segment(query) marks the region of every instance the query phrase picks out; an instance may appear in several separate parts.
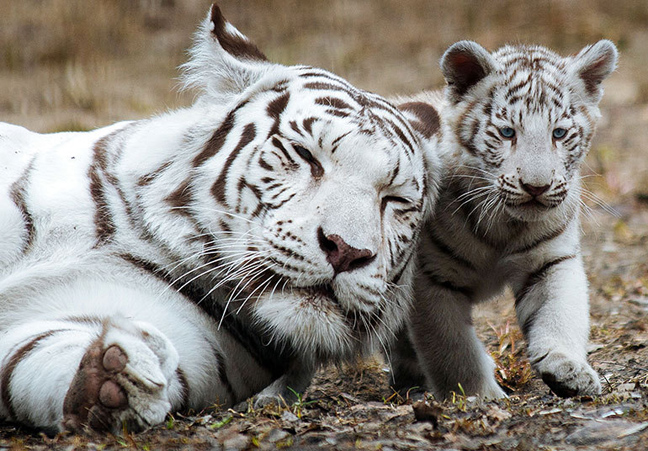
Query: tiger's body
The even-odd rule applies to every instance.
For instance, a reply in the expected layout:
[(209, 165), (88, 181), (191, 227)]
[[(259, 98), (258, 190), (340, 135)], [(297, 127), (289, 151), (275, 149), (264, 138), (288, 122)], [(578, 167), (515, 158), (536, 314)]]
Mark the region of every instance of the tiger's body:
[(304, 390), (318, 365), (350, 359), (385, 342), (406, 317), (413, 260), (421, 220), (434, 193), (435, 160), (428, 170), (417, 136), (400, 113), (380, 97), (359, 90), (327, 71), (303, 66), (286, 67), (268, 62), (260, 51), (224, 19), (215, 5), (199, 32), (192, 59), (186, 67), (187, 84), (202, 88), (203, 94), (192, 107), (147, 120), (126, 122), (90, 132), (41, 135), (13, 125), (0, 124), (0, 418), (52, 431), (71, 429), (119, 430), (123, 422), (137, 428), (161, 422), (168, 411), (217, 405), (230, 406), (255, 394), (258, 403)]
[(491, 54), (475, 43), (464, 41), (451, 46), (442, 59), (442, 69), (448, 84), (445, 94), (424, 93), (406, 102), (421, 102), (437, 108), (443, 124), (436, 137), (445, 171), (434, 216), (423, 231), (419, 259), (419, 270), (414, 284), (415, 300), (408, 337), (403, 333), (394, 349), (394, 379), (398, 388), (426, 387), (440, 399), (460, 390), (487, 398), (498, 398), (505, 395), (494, 377), (494, 363), (475, 334), (471, 314), (474, 304), (499, 296), (507, 285), (515, 293), (517, 318), (526, 339), (531, 365), (556, 394), (566, 396), (599, 394), (601, 387), (597, 375), (586, 361), (586, 346), (589, 334), (587, 281), (580, 250), (580, 166), (589, 148), (599, 114), (600, 84), (616, 66), (617, 53), (612, 43), (604, 40), (572, 57), (564, 58), (542, 47), (507, 46)]

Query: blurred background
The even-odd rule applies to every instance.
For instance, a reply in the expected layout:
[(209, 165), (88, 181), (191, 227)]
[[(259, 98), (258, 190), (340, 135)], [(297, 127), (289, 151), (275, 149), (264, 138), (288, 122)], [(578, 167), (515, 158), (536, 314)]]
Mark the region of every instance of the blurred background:
[[(606, 200), (628, 197), (648, 200), (648, 151), (648, 0), (505, 0), (489, 1), (449, 0), (222, 0), (219, 4), (230, 21), (261, 47), (271, 60), (287, 64), (309, 64), (332, 70), (360, 87), (386, 96), (439, 88), (444, 84), (437, 64), (444, 50), (456, 40), (471, 39), (492, 50), (506, 43), (540, 43), (565, 54), (575, 53), (587, 44), (602, 38), (614, 40), (622, 54), (618, 71), (607, 82), (600, 130), (588, 161), (590, 174), (596, 176), (593, 190)], [(41, 132), (89, 129), (119, 120), (140, 118), (192, 103), (193, 93), (178, 93), (177, 66), (183, 62), (194, 31), (211, 4), (211, 0), (0, 0), (0, 118)]]

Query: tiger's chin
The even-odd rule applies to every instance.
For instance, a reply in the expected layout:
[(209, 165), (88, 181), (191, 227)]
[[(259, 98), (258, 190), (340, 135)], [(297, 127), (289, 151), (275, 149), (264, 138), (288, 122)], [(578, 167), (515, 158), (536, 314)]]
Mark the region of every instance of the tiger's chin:
[(517, 220), (525, 222), (537, 222), (546, 220), (558, 213), (560, 209), (556, 208), (563, 204), (560, 202), (555, 204), (545, 203), (535, 199), (528, 200), (530, 201), (515, 203), (505, 202), (505, 210), (510, 216)]
[(340, 301), (329, 284), (308, 287), (294, 287), (286, 288), (280, 293), (267, 293), (257, 298), (254, 310), (254, 316), (268, 331), (271, 336), (288, 343), (301, 354), (305, 356), (315, 356), (319, 359), (337, 361), (352, 358), (367, 343), (362, 343), (364, 334), (348, 319), (354, 315), (343, 308)]

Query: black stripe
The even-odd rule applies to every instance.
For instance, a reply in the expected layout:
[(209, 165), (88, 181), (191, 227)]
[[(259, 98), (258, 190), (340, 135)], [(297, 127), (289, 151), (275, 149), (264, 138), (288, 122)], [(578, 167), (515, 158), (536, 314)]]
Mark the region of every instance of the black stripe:
[(440, 277), (436, 274), (428, 270), (423, 270), (423, 274), (427, 277), (428, 281), (435, 285), (439, 286), (448, 290), (460, 293), (472, 299), (473, 291), (470, 287), (464, 287), (458, 286), (447, 280)]
[(226, 205), (226, 195), (225, 191), (226, 187), (227, 179), (231, 166), (241, 150), (251, 142), (256, 136), (256, 129), (255, 124), (251, 123), (246, 125), (237, 145), (230, 153), (219, 176), (213, 185), (211, 189), (212, 194), (219, 203)]
[(188, 411), (190, 404), (190, 390), (188, 381), (186, 375), (182, 369), (179, 366), (176, 370), (176, 376), (181, 387), (182, 399), (181, 406), (176, 410), (183, 412)]
[(463, 266), (472, 270), (476, 270), (474, 264), (459, 255), (448, 245), (440, 238), (435, 234), (433, 230), (429, 230), (427, 237), (430, 241), (439, 251), (453, 259), (457, 263)]
[(273, 145), (282, 152), (282, 153), (289, 162), (288, 167), (294, 170), (298, 169), (299, 165), (292, 157), (288, 152), (281, 142), (277, 137), (273, 137), (272, 142)]
[(35, 239), (36, 232), (34, 224), (33, 217), (28, 208), (26, 200), (26, 191), (30, 173), (34, 164), (34, 160), (33, 158), (20, 177), (11, 185), (9, 193), (11, 199), (20, 211), (22, 216), (27, 236), (21, 251), (23, 254), (29, 251)]
[(522, 302), (524, 298), (536, 284), (542, 281), (553, 267), (565, 261), (576, 258), (576, 254), (572, 254), (553, 259), (547, 262), (537, 270), (529, 275), (524, 285), (516, 294), (516, 306)]
[(343, 100), (336, 97), (328, 96), (326, 97), (322, 97), (315, 99), (315, 103), (319, 105), (327, 106), (336, 109), (353, 110), (353, 107)]
[(93, 150), (93, 161), (88, 170), (88, 175), (90, 182), (89, 187), (91, 196), (95, 206), (94, 222), (97, 241), (96, 246), (100, 246), (109, 242), (116, 231), (116, 227), (113, 221), (103, 180), (102, 173), (107, 166), (106, 155), (108, 146), (115, 136), (116, 132), (99, 139), (95, 144)]
[(212, 346), (213, 353), (216, 360), (217, 364), (218, 377), (225, 387), (225, 388), (232, 403), (238, 402), (239, 400), (227, 375), (227, 370), (225, 358), (223, 354), (219, 350)]
[(13, 353), (11, 357), (0, 373), (1, 389), (2, 387), (1, 398), (3, 403), (9, 414), (12, 419), (17, 420), (15, 409), (13, 405), (10, 389), (11, 380), (16, 367), (32, 351), (36, 348), (41, 341), (59, 332), (67, 331), (67, 329), (62, 329), (60, 330), (51, 330), (38, 335), (26, 344)]
[(555, 230), (543, 236), (523, 247), (513, 250), (509, 255), (518, 254), (528, 252), (539, 246), (544, 243), (552, 240), (556, 238), (562, 234), (566, 229), (573, 216), (573, 212), (571, 215), (566, 221), (563, 225)]
[(279, 129), (280, 119), (281, 115), (287, 106), (290, 98), (289, 92), (287, 92), (271, 101), (268, 105), (266, 110), (268, 114), (274, 121), (268, 136), (271, 136), (279, 133)]
[(311, 135), (313, 134), (312, 129), (312, 123), (320, 119), (315, 117), (310, 117), (305, 119), (304, 118), (303, 125), (304, 129), (307, 133)]
[(217, 130), (216, 130), (207, 143), (201, 153), (196, 156), (193, 161), (193, 166), (197, 167), (201, 165), (216, 154), (223, 146), (227, 137), (229, 136), (230, 132), (234, 125), (236, 113), (247, 104), (247, 101), (243, 101), (230, 111)]

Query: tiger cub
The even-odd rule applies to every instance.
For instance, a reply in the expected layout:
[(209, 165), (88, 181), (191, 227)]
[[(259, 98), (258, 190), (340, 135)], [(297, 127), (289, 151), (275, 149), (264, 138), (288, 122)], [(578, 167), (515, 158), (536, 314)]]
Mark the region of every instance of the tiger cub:
[[(413, 112), (434, 106), (441, 118), (441, 128), (435, 136), (446, 171), (434, 217), (426, 224), (419, 251), (419, 270), (414, 283), (415, 301), (408, 333), (414, 349), (403, 332), (394, 350), (394, 380), (397, 387), (424, 386), (441, 399), (461, 386), (466, 393), (493, 399), (506, 396), (494, 378), (494, 364), (475, 334), (471, 316), (473, 305), (499, 295), (507, 285), (514, 292), (517, 318), (528, 344), (528, 355), (533, 367), (551, 389), (558, 396), (593, 395), (601, 392), (600, 380), (585, 358), (589, 331), (588, 285), (581, 256), (579, 215), (581, 186), (580, 167), (588, 151), (599, 115), (598, 104), (602, 95), (601, 82), (616, 68), (617, 50), (611, 41), (603, 40), (573, 56), (564, 57), (539, 46), (506, 46), (491, 54), (474, 42), (464, 41), (452, 45), (442, 57), (441, 68), (447, 83), (445, 94), (427, 93), (401, 101), (403, 110)], [(427, 113), (433, 123), (439, 116)]]
[(167, 412), (217, 405), (227, 407), (253, 396), (261, 404), (304, 390), (319, 365), (349, 359), (387, 343), (406, 318), (416, 245), (424, 216), (434, 198), (437, 160), (424, 154), (419, 136), (399, 111), (381, 97), (359, 90), (328, 71), (306, 66), (285, 66), (269, 62), (257, 47), (225, 20), (216, 4), (197, 34), (190, 62), (185, 67), (185, 82), (203, 92), (193, 106), (146, 120), (124, 122), (90, 132), (41, 135), (13, 125), (0, 124), (0, 418), (50, 431), (90, 429), (115, 432), (125, 424), (132, 430), (162, 422)]

